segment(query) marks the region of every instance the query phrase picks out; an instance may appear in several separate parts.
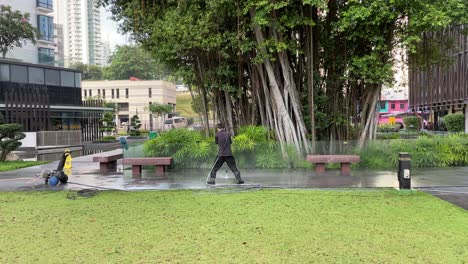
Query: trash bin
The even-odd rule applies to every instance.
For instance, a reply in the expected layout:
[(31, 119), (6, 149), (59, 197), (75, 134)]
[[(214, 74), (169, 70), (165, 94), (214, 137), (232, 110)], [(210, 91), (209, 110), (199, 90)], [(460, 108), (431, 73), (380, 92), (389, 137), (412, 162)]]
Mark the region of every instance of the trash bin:
[(149, 139), (153, 139), (157, 137), (157, 133), (155, 132), (150, 132), (149, 135)]

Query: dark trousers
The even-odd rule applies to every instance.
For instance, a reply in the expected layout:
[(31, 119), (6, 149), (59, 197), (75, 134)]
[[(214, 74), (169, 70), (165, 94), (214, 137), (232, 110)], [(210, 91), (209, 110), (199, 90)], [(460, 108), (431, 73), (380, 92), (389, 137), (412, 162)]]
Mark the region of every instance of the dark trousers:
[(218, 157), (211, 171), (210, 176), (212, 178), (216, 178), (216, 174), (217, 172), (225, 162), (226, 162), (228, 166), (234, 174), (237, 180), (241, 180), (240, 173), (236, 166), (236, 164), (235, 160), (233, 156), (218, 156)]

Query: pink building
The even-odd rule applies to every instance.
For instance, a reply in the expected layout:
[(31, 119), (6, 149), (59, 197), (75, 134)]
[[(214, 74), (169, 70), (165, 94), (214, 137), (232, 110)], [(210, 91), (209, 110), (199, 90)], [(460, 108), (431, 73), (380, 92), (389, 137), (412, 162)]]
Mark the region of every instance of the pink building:
[(399, 122), (403, 123), (403, 119), (408, 109), (408, 99), (402, 99), (390, 98), (386, 96), (382, 95), (380, 100), (378, 104), (379, 110), (379, 119), (378, 124), (385, 124), (390, 123), (390, 119), (394, 119), (395, 122)]

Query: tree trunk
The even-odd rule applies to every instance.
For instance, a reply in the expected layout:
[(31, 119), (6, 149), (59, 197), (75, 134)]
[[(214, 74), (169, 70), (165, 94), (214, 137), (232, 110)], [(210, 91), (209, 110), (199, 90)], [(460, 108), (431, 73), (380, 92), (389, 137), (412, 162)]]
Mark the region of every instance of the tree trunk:
[(202, 68), (202, 64), (200, 63), (200, 59), (201, 58), (197, 57), (197, 63), (199, 74), (199, 90), (201, 93), (202, 102), (203, 106), (203, 115), (205, 119), (205, 136), (208, 137), (210, 136), (209, 121), (207, 99), (206, 91), (204, 87), (204, 74), (203, 76), (204, 69)]
[[(299, 153), (302, 153), (301, 144), (301, 139), (298, 133), (295, 129), (296, 126), (291, 118), (285, 105), (285, 101), (281, 92), (279, 84), (280, 78), (275, 74), (275, 70), (269, 59), (265, 59), (263, 64), (264, 64), (267, 74), (272, 94), (272, 100), (274, 101), (275, 109), (274, 113), (276, 116), (275, 120), (277, 129), (275, 131), (282, 147), (283, 155), (286, 155), (285, 149), (284, 142), (289, 143), (294, 145)], [(260, 49), (265, 53), (265, 48), (263, 47), (264, 39), (263, 34), (258, 24), (254, 25), (254, 31), (256, 39)], [(255, 17), (255, 11), (252, 7), (249, 12), (253, 21)]]
[[(363, 111), (363, 117), (366, 116), (365, 123), (364, 127), (362, 128), (360, 137), (358, 143), (358, 147), (360, 148), (364, 147), (366, 140), (371, 139), (372, 135), (372, 131), (374, 131), (375, 127), (376, 109), (377, 101), (379, 96), (380, 90), (378, 86), (374, 85), (370, 85), (368, 88), (369, 90), (367, 96), (366, 102), (370, 102), (368, 103), (366, 111)], [(361, 124), (365, 120), (361, 119)]]
[[(311, 142), (311, 150), (313, 154), (315, 150), (316, 133), (315, 130), (315, 117), (314, 94), (314, 76), (313, 72), (314, 66), (314, 45), (313, 38), (314, 40), (313, 27), (308, 25), (306, 33), (306, 56), (307, 60), (306, 63), (308, 95), (308, 102), (310, 118)], [(313, 18), (313, 12), (314, 10), (312, 6), (307, 9), (311, 19)]]

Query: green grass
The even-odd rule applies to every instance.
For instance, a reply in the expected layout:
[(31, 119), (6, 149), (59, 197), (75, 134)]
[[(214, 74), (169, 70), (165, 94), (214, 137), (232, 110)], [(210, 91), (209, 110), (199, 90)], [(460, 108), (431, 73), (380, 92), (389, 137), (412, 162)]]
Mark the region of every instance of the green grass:
[(467, 211), (421, 192), (398, 192), (394, 190), (368, 191), (263, 190), (254, 192), (224, 194), (216, 191), (102, 192), (92, 198), (66, 199), (67, 192), (0, 192), (0, 263), (152, 263), (167, 262), (190, 263), (196, 262), (223, 263), (453, 263), (464, 263), (468, 258), (468, 215)]
[(33, 166), (49, 163), (51, 161), (2, 161), (4, 162), (0, 162), (0, 172), (7, 171), (15, 170), (18, 169)]
[(176, 98), (176, 111), (180, 113), (181, 116), (188, 117), (198, 117), (197, 113), (193, 110), (191, 105), (192, 99), (191, 95), (188, 93), (177, 93)]

